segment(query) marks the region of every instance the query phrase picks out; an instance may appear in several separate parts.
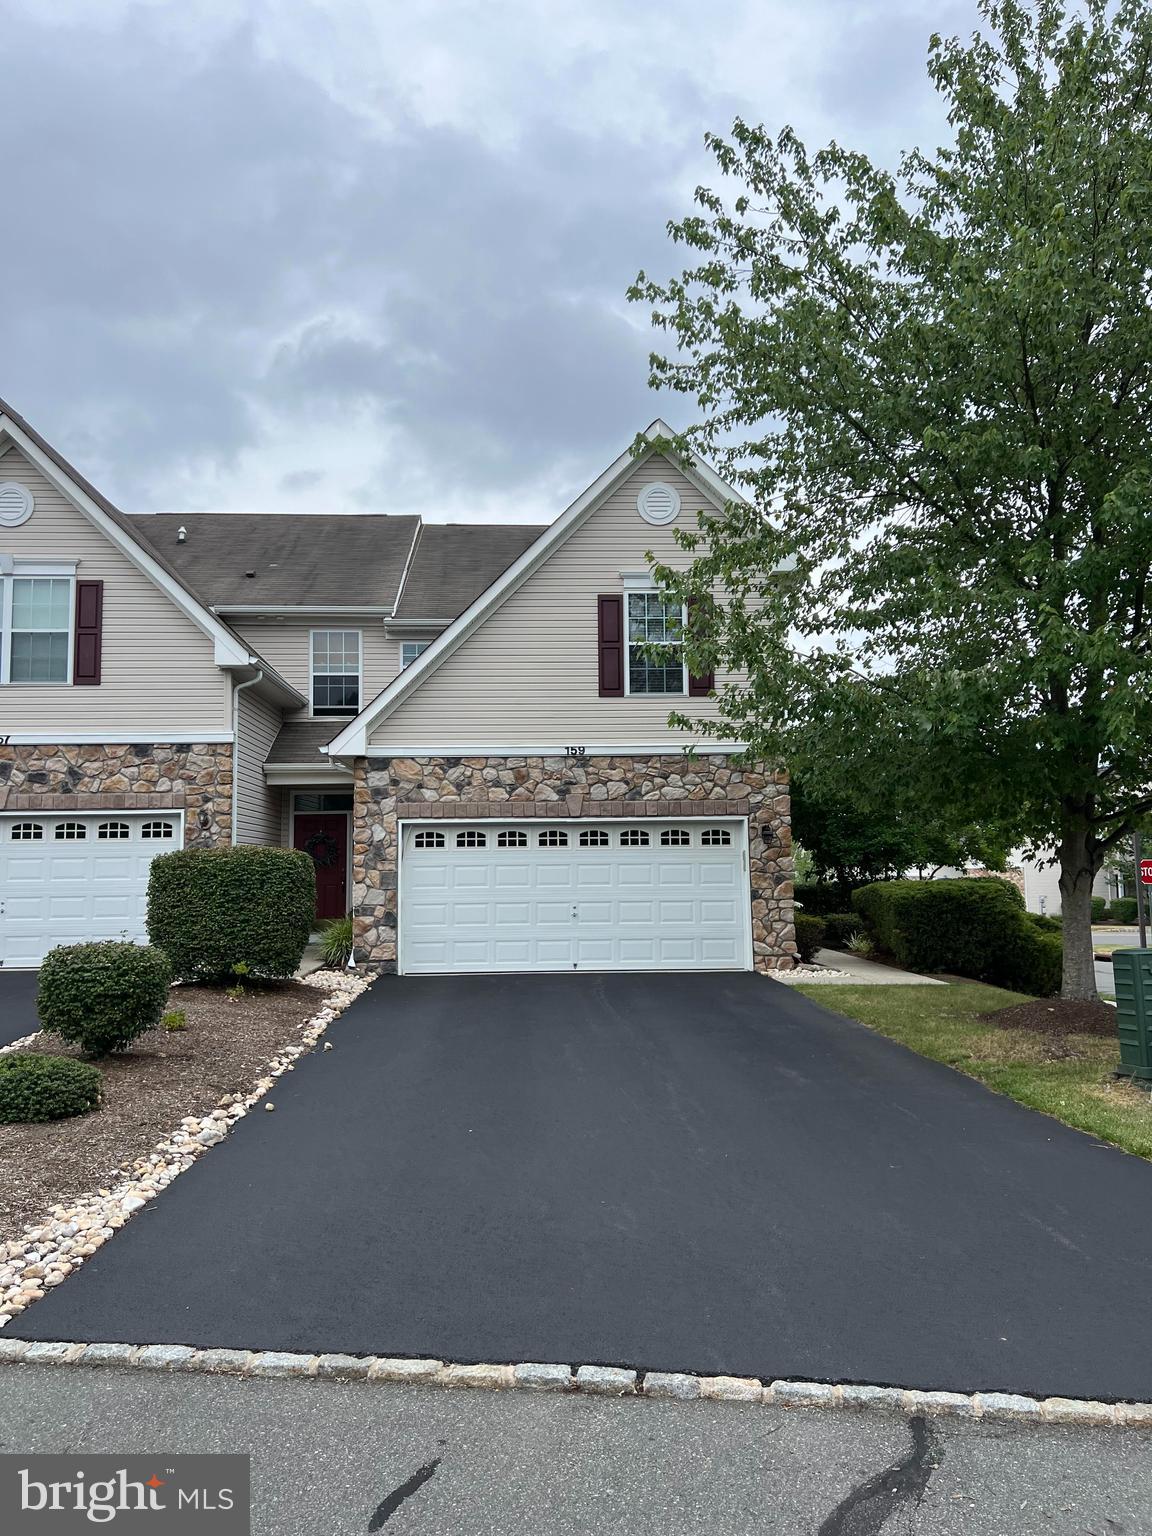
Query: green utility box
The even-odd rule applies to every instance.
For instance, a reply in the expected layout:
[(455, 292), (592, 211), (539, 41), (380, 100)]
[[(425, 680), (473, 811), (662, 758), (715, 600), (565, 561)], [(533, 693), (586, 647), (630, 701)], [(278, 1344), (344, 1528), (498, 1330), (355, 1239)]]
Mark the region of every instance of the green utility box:
[(1114, 951), (1112, 955), (1120, 1052), (1120, 1073), (1142, 1080), (1152, 1080), (1152, 949), (1131, 948)]

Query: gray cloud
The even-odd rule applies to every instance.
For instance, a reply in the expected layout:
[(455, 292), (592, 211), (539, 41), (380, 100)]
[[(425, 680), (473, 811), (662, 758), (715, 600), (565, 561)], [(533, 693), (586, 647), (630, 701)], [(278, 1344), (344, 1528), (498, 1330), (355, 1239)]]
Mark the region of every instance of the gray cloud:
[[(905, 10), (895, 42), (875, 35), (880, 6), (815, 6), (799, 32), (793, 8), (730, 0), (720, 7), (638, 5), (627, 17), (594, 1), (569, 35), (523, 25), (533, 6), (489, 9), (478, 40), (473, 7), (441, 5), (438, 23), (400, 16), (378, 55), (368, 47), (370, 6), (350, 34), (303, 0), (276, 10), (224, 0), (193, 14), (171, 4), (100, 8), (0, 0), (8, 235), (0, 251), (7, 302), (0, 390), (128, 507), (324, 506), (548, 517), (654, 414), (683, 415), (684, 404), (646, 391), (646, 359), (653, 340), (622, 295), (638, 267), (667, 271), (678, 264), (664, 225), (686, 210), (693, 181), (710, 173), (700, 145), (706, 127), (723, 131), (735, 111), (850, 137), (863, 119), (895, 101), (913, 139), (923, 115), (922, 61), (929, 15)], [(766, 11), (779, 13), (779, 47), (748, 59)], [(876, 140), (886, 142), (900, 125), (890, 114)], [(823, 42), (829, 17), (844, 20)]]

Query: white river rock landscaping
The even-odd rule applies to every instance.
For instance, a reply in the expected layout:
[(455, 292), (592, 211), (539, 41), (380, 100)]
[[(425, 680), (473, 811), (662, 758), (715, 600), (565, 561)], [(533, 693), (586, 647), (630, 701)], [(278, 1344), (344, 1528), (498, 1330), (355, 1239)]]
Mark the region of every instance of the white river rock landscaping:
[[(320, 1010), (299, 1029), (296, 1041), (280, 1050), (246, 1096), (226, 1094), (208, 1115), (187, 1118), (146, 1157), (136, 1160), (132, 1172), (111, 1185), (54, 1208), (39, 1225), (25, 1227), (22, 1237), (0, 1244), (0, 1328), (62, 1281), (115, 1234), (116, 1230), (208, 1149), (223, 1140), (231, 1126), (258, 1104), (280, 1074), (294, 1069), (295, 1060), (313, 1048), (333, 1020), (371, 984), (371, 980), (349, 972), (316, 971), (302, 979), (302, 983), (327, 993)], [(22, 1047), (33, 1035), (2, 1049), (4, 1054)]]

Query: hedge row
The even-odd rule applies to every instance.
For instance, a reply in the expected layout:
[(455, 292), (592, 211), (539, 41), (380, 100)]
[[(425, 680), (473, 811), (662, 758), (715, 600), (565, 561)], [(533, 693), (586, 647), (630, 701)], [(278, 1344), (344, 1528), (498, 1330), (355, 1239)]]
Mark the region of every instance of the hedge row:
[(853, 905), (876, 943), (912, 971), (951, 973), (1038, 996), (1048, 996), (1059, 990), (1062, 966), (1062, 939), (1031, 919), (1018, 889), (1002, 879), (959, 879), (931, 881), (895, 880), (862, 888), (853, 895)]

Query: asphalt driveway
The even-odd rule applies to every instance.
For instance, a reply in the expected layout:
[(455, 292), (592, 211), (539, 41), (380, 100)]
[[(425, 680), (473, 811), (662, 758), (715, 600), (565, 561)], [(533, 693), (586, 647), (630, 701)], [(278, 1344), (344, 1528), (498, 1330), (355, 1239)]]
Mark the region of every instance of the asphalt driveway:
[(33, 970), (0, 971), (0, 1047), (41, 1029), (36, 1009), (36, 1001), (39, 973)]
[(7, 1336), (438, 1356), (458, 1360), (552, 1360), (950, 1388), (1147, 1398), (1152, 1380), (1152, 1227), (1143, 1219), (1152, 1196), (1152, 1166), (1034, 1114), (778, 985), (747, 974), (383, 979), (329, 1031), (336, 1049), (311, 1055), (274, 1087), (275, 1114), (254, 1113), (69, 1280), (8, 1326)]

